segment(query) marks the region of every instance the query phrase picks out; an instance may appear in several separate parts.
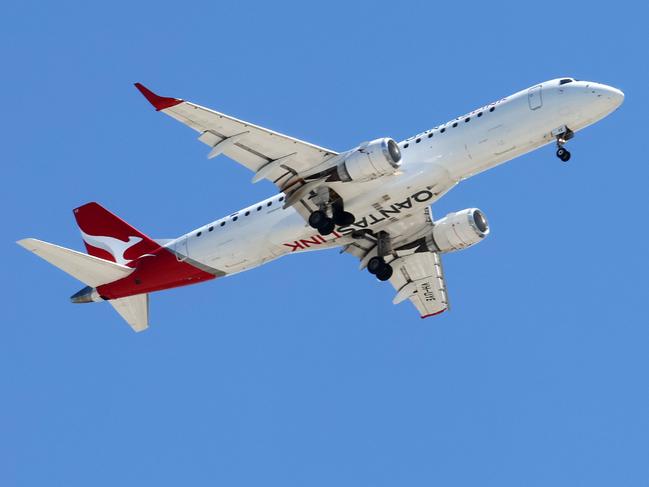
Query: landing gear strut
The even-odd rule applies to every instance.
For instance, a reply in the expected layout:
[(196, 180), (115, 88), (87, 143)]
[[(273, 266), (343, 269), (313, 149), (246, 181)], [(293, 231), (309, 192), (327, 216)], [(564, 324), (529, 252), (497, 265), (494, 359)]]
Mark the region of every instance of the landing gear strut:
[(574, 137), (574, 132), (566, 126), (561, 127), (552, 132), (556, 139), (557, 148), (556, 155), (562, 162), (566, 162), (570, 160), (571, 154), (567, 149), (563, 147), (565, 143), (569, 140)]
[(393, 269), (391, 265), (385, 262), (384, 256), (388, 254), (391, 250), (390, 237), (386, 232), (382, 231), (377, 233), (377, 256), (372, 257), (367, 264), (367, 268), (368, 272), (376, 276), (378, 280), (383, 281), (389, 280), (393, 274)]

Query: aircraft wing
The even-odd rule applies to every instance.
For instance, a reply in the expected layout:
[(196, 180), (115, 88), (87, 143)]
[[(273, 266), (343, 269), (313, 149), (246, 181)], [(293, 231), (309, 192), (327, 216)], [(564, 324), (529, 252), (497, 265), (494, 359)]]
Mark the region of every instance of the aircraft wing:
[(296, 139), (181, 99), (158, 96), (139, 83), (134, 83), (138, 89), (156, 109), (183, 123), (198, 132), (200, 141), (211, 147), (208, 158), (224, 154), (254, 172), (253, 183), (265, 178), (276, 184), (282, 192), (297, 183), (303, 184), (299, 175), (312, 169), (328, 159), (336, 156), (337, 152)]
[[(397, 304), (409, 299), (419, 312), (422, 318), (437, 315), (450, 308), (440, 253), (429, 251), (426, 242), (427, 238), (432, 232), (432, 215), (428, 207), (421, 212), (413, 214), (405, 221), (397, 221), (385, 228), (392, 238), (393, 248), (389, 255), (385, 256), (385, 261), (393, 267), (393, 275), (389, 280), (396, 291), (393, 303)], [(364, 269), (370, 258), (377, 255), (377, 248), (376, 241), (372, 238), (360, 238), (347, 245), (343, 250), (354, 255), (360, 259), (360, 269)]]
[(422, 318), (433, 316), (446, 311), (449, 307), (446, 285), (440, 255), (434, 252), (421, 252), (398, 258), (390, 263), (395, 271), (389, 281), (397, 292), (392, 303), (397, 304), (405, 300), (409, 299), (419, 312)]

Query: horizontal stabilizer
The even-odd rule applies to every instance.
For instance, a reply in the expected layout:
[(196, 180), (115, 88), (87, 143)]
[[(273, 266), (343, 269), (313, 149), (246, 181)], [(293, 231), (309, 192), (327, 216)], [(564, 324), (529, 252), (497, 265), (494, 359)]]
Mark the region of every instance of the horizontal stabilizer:
[(30, 251), (89, 286), (93, 288), (125, 277), (131, 273), (134, 269), (99, 258), (46, 242), (31, 238), (27, 238), (17, 242), (17, 244)]
[(129, 325), (134, 331), (139, 332), (148, 328), (148, 305), (149, 301), (148, 294), (141, 294), (123, 298), (115, 299), (108, 301)]

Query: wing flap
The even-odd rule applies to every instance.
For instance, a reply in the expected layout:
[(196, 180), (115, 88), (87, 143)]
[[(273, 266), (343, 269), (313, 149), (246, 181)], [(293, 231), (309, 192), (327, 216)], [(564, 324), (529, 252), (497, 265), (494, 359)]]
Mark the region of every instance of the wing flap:
[(264, 164), (297, 151), (299, 156), (293, 162), (295, 172), (301, 172), (316, 166), (328, 158), (338, 153), (294, 138), (235, 118), (189, 102), (183, 102), (161, 111), (201, 133), (200, 140), (211, 147), (231, 137), (248, 132), (243, 140), (237, 142), (223, 152), (224, 154), (255, 172)]

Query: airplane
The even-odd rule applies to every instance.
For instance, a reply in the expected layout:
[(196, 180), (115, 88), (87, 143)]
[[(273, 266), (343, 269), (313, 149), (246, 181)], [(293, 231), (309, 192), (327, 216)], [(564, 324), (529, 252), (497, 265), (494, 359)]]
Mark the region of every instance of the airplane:
[(565, 163), (572, 156), (565, 146), (575, 133), (607, 116), (621, 105), (625, 96), (619, 89), (594, 82), (561, 77), (535, 85), (399, 142), (385, 136), (342, 152), (320, 147), (181, 99), (159, 96), (138, 82), (134, 85), (156, 109), (198, 132), (198, 140), (209, 147), (208, 159), (223, 155), (253, 171), (252, 183), (268, 179), (278, 188), (280, 193), (170, 240), (152, 239), (93, 201), (73, 210), (87, 254), (28, 237), (17, 243), (87, 285), (71, 297), (73, 304), (108, 301), (136, 332), (149, 327), (149, 293), (206, 281), (242, 272), (289, 254), (339, 247), (359, 260), (359, 266), (381, 281), (389, 281), (395, 290), (394, 303), (410, 300), (423, 319), (449, 310), (449, 299), (440, 255), (469, 247), (483, 240), (491, 232), (485, 214), (477, 208), (464, 209), (435, 220), (430, 206), (463, 180), (543, 146), (556, 143), (556, 156)]

